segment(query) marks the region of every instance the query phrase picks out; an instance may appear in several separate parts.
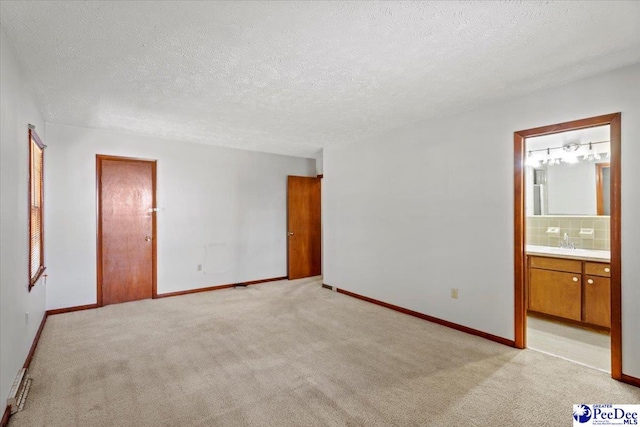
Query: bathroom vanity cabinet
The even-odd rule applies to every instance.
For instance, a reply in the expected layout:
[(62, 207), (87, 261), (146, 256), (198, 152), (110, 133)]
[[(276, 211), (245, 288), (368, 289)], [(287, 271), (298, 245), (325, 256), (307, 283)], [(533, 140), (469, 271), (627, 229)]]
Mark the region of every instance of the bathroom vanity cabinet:
[(528, 255), (527, 259), (528, 271), (528, 311), (540, 313), (600, 328), (610, 328), (610, 264), (583, 260)]

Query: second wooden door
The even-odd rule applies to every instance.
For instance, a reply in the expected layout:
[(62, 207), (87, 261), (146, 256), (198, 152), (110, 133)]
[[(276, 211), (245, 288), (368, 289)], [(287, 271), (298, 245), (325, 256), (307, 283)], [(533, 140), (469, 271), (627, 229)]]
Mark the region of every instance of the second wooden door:
[(98, 305), (106, 305), (155, 297), (155, 184), (156, 162), (152, 161), (105, 156), (97, 156), (98, 205)]
[(321, 273), (321, 178), (289, 176), (288, 181), (288, 276), (289, 280), (320, 275)]

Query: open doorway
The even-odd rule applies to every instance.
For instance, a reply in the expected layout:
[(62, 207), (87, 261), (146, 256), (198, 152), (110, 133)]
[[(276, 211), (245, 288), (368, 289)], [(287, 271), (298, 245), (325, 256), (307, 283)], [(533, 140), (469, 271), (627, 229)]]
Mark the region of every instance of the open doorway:
[(527, 320), (527, 347), (608, 372), (611, 366), (610, 347), (610, 180), (606, 179), (610, 166), (610, 125), (605, 125), (525, 138), (525, 229)]
[(515, 161), (515, 334), (517, 347), (535, 349), (610, 372), (613, 378), (621, 379), (620, 208), (620, 117), (619, 113), (516, 132), (514, 136)]

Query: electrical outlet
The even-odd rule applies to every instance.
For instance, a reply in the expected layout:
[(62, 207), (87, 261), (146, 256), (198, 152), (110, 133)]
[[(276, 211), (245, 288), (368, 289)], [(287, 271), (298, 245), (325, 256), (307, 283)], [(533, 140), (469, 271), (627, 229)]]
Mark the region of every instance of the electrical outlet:
[(197, 271), (200, 271), (198, 272), (202, 271), (203, 267), (202, 264), (198, 264), (197, 267)]
[(451, 298), (456, 299), (458, 299), (458, 288), (452, 288), (451, 291)]
[(25, 312), (25, 322), (28, 326), (29, 320), (29, 313), (27, 312)]

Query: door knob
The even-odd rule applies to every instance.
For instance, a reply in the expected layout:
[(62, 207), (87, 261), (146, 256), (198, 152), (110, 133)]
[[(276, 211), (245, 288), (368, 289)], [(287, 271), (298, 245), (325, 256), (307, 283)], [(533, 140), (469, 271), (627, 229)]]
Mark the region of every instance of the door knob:
[(150, 242), (152, 239), (152, 237), (150, 236), (146, 236), (145, 239), (145, 241)]
[(573, 277), (572, 281), (573, 280), (575, 282), (577, 282), (579, 279), (577, 277)]
[(593, 279), (588, 279), (588, 284), (593, 284), (594, 283)]
[(286, 234), (289, 236), (293, 236), (294, 234), (295, 233), (290, 231)]

